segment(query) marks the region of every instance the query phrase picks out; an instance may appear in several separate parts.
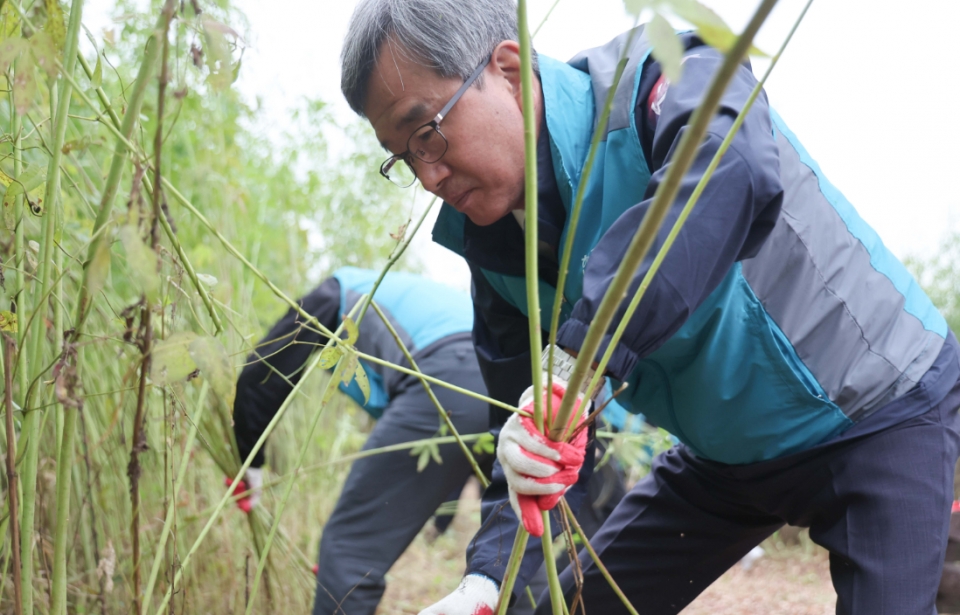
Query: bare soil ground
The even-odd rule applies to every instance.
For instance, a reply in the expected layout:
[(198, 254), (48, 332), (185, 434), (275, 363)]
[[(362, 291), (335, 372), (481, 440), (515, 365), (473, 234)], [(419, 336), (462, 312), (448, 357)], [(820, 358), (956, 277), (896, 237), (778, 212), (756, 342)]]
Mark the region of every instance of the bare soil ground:
[[(769, 554), (756, 562), (749, 571), (735, 565), (683, 611), (683, 615), (830, 615), (834, 613), (836, 597), (830, 581), (826, 552), (805, 539), (799, 546), (788, 547), (770, 542), (764, 545)], [(423, 532), (389, 573), (387, 590), (378, 612), (384, 615), (402, 613), (415, 615), (423, 608), (445, 596), (458, 584), (464, 570), (466, 546), (479, 525), (479, 503), (476, 490), (467, 489), (462, 497), (457, 515), (447, 533), (429, 545)]]

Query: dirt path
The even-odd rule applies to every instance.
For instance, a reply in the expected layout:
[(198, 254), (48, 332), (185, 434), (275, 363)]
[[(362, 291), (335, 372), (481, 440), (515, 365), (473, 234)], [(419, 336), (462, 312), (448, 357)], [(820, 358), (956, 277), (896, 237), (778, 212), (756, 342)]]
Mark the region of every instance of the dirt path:
[[(832, 615), (835, 611), (835, 594), (830, 582), (826, 552), (809, 544), (804, 547), (784, 547), (768, 546), (769, 554), (758, 561), (747, 571), (736, 565), (717, 581), (683, 611), (683, 615)], [(449, 531), (429, 545), (423, 532), (387, 575), (388, 586), (378, 614), (389, 615), (401, 613), (416, 615), (421, 609), (445, 596), (458, 584), (465, 566), (464, 554), (467, 544), (479, 525), (479, 504), (475, 494), (465, 494), (456, 517)]]

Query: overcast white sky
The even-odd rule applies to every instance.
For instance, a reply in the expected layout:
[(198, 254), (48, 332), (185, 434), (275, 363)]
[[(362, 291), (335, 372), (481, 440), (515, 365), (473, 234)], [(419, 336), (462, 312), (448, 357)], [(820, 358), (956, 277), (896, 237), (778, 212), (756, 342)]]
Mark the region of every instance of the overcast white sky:
[[(830, 178), (898, 256), (932, 254), (945, 231), (960, 229), (960, 151), (960, 60), (953, 34), (960, 17), (960, 3), (955, 0), (914, 0), (910, 3), (816, 0), (766, 86), (772, 104)], [(339, 92), (339, 53), (346, 25), (355, 3), (350, 0), (236, 0), (251, 22), (242, 69), (236, 87), (252, 100), (259, 96), (271, 121), (283, 126), (288, 111), (303, 97), (320, 97), (334, 104), (344, 119), (353, 116)], [(633, 25), (620, 0), (562, 0), (534, 42), (539, 53), (565, 60), (582, 49), (601, 44)], [(781, 0), (756, 40), (760, 49), (774, 53), (803, 7), (805, 0)], [(463, 270), (439, 248), (431, 249), (425, 232), (416, 248), (434, 276), (464, 287)], [(737, 30), (745, 24), (757, 2), (749, 0), (703, 0)], [(96, 32), (110, 23), (105, 14), (110, 0), (92, 0), (84, 20)], [(531, 23), (537, 25), (554, 0), (529, 0)], [(767, 65), (757, 60), (753, 68), (759, 76)]]

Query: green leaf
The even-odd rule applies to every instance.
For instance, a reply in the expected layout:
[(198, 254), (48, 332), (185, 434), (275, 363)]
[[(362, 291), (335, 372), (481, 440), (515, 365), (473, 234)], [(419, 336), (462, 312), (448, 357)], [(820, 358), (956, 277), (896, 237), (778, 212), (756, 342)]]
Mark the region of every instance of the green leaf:
[(321, 400), (321, 405), (324, 406), (329, 403), (338, 390), (338, 387), (334, 384), (340, 380), (344, 371), (345, 363), (341, 361), (337, 365), (325, 389), (325, 392)]
[(5, 40), (13, 36), (18, 32), (20, 19), (12, 2), (4, 2), (2, 8), (0, 8), (0, 40)]
[(628, 14), (635, 17), (639, 15), (645, 8), (649, 7), (651, 3), (650, 0), (623, 0), (625, 9)]
[(98, 246), (97, 250), (88, 266), (87, 279), (87, 291), (89, 297), (94, 297), (103, 289), (110, 272), (111, 258), (111, 254), (109, 242), (104, 240)]
[(62, 42), (58, 47), (58, 44), (52, 35), (47, 32), (36, 32), (29, 40), (30, 49), (36, 63), (39, 67), (45, 71), (50, 78), (54, 77), (58, 74), (57, 59), (59, 58)]
[(417, 465), (417, 472), (420, 473), (426, 468), (429, 463), (430, 459), (430, 452), (428, 447), (423, 446), (419, 453)]
[[(704, 5), (698, 0), (670, 0), (669, 5), (675, 14), (695, 27), (699, 36), (708, 44), (724, 52), (729, 51), (735, 43), (738, 37), (718, 14), (710, 8)], [(751, 45), (750, 51), (751, 55), (766, 57), (766, 53)]]
[(354, 374), (357, 383), (363, 394), (365, 404), (369, 402), (370, 398), (370, 387), (367, 374), (361, 361)]
[(97, 61), (94, 69), (92, 78), (91, 79), (91, 83), (94, 88), (99, 88), (102, 83), (103, 70), (102, 65), (102, 54), (98, 52), (97, 57)]
[(188, 348), (189, 354), (199, 369), (204, 378), (209, 382), (211, 387), (226, 407), (232, 411), (236, 394), (234, 369), (222, 344), (217, 340), (211, 337), (200, 337), (190, 342)]
[(335, 344), (328, 345), (321, 353), (319, 361), (319, 366), (324, 369), (330, 369), (339, 361), (342, 355), (341, 349)]
[(673, 28), (665, 18), (658, 13), (653, 18), (647, 25), (646, 30), (649, 39), (653, 47), (652, 53), (661, 66), (662, 71), (669, 81), (675, 82), (679, 80), (681, 73), (681, 66), (684, 49)]
[(137, 228), (130, 224), (126, 224), (120, 230), (120, 237), (127, 255), (127, 262), (132, 271), (136, 282), (150, 305), (155, 304), (159, 300), (160, 282), (157, 264), (157, 254), (141, 240)]
[(46, 23), (43, 30), (49, 35), (58, 50), (63, 48), (66, 36), (66, 31), (64, 15), (62, 8), (58, 0), (45, 0), (45, 4), (47, 15)]
[(353, 320), (348, 316), (344, 316), (343, 319), (344, 328), (346, 331), (347, 336), (344, 341), (348, 344), (353, 345), (357, 340), (359, 336), (359, 331), (357, 326)]
[(0, 311), (0, 331), (14, 333), (18, 331), (18, 326), (17, 315), (7, 310)]
[(164, 385), (186, 379), (198, 366), (190, 354), (190, 345), (199, 338), (194, 332), (185, 331), (175, 333), (155, 346), (151, 354), (150, 378), (156, 385)]
[(443, 461), (439, 451), (439, 446), (434, 442), (429, 442), (429, 448), (430, 454), (433, 459), (437, 464), (442, 465)]
[[(39, 165), (24, 165), (24, 172), (16, 179), (8, 177), (11, 183), (7, 184), (7, 189), (2, 202), (4, 213), (5, 224), (10, 220), (15, 226), (16, 222), (13, 218), (15, 212), (14, 208), (16, 197), (26, 192), (26, 200), (29, 208), (34, 215), (42, 215), (44, 208), (43, 202), (46, 186), (46, 167)], [(6, 184), (6, 179), (0, 179), (2, 183)], [(13, 226), (7, 226), (11, 231)], [(10, 217), (8, 221), (8, 211)]]
[(495, 451), (495, 443), (493, 434), (488, 432), (481, 435), (479, 439), (474, 444), (472, 448), (475, 454), (493, 454)]

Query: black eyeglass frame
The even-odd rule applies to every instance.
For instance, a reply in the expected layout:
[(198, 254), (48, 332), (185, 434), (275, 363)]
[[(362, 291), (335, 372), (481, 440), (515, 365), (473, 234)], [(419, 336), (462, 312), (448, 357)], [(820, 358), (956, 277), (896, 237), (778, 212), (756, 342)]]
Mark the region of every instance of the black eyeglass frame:
[[(380, 174), (391, 183), (395, 183), (390, 178), (389, 171), (399, 162), (404, 162), (413, 174), (413, 180), (408, 184), (400, 187), (405, 188), (414, 184), (418, 178), (411, 159), (416, 158), (426, 163), (431, 164), (438, 162), (445, 154), (449, 145), (448, 141), (439, 128), (440, 123), (467, 90), (476, 80), (491, 60), (492, 54), (487, 56), (464, 82), (453, 96), (443, 107), (432, 120), (416, 128), (411, 134), (406, 143), (407, 149), (403, 153), (390, 156), (380, 165)], [(433, 160), (427, 160), (413, 152), (410, 146), (410, 141), (426, 127), (432, 128), (441, 138), (444, 144), (443, 151)]]

